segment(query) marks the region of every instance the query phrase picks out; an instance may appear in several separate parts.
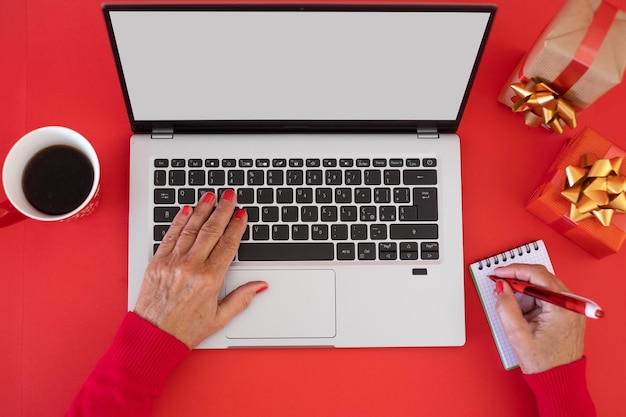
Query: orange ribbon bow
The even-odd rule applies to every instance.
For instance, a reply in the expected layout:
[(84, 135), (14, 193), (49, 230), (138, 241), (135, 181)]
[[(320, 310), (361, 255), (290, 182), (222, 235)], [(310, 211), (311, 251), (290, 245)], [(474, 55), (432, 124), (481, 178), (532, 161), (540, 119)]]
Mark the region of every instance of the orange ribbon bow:
[(572, 203), (569, 216), (571, 220), (578, 222), (593, 216), (597, 218), (603, 226), (610, 226), (614, 213), (626, 213), (626, 177), (620, 174), (624, 157), (616, 157), (609, 159), (597, 159), (594, 155), (586, 154), (581, 157), (581, 166), (570, 165), (565, 170), (567, 179), (564, 189), (561, 193), (566, 199)]
[(557, 92), (547, 84), (539, 81), (535, 78), (525, 83), (517, 83), (510, 85), (519, 99), (514, 103), (512, 108), (513, 112), (521, 112), (525, 113), (525, 122), (528, 126), (535, 127), (542, 125), (559, 134), (563, 132), (563, 123), (572, 128), (576, 128), (576, 113), (573, 106)]

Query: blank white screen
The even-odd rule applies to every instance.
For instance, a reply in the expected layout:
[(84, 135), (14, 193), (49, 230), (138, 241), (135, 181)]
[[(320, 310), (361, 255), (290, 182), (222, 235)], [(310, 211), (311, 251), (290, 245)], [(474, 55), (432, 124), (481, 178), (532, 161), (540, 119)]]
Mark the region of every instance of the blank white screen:
[(111, 20), (134, 118), (138, 121), (181, 120), (456, 120), (489, 18), (489, 13), (467, 12), (422, 12), (218, 11), (111, 11)]

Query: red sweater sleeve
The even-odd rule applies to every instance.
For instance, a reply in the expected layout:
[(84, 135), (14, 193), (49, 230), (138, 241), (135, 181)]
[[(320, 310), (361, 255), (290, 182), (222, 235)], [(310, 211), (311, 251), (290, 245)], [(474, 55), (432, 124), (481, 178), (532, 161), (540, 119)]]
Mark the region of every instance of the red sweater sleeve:
[(130, 311), (121, 324), (109, 349), (100, 360), (86, 381), (71, 405), (65, 417), (88, 416), (92, 417), (107, 416), (125, 417), (126, 416), (141, 417), (150, 415), (153, 401), (160, 394), (167, 377), (176, 365), (189, 354), (190, 349), (183, 343)]
[(586, 382), (586, 358), (584, 357), (579, 360), (566, 365), (560, 366), (541, 373), (524, 375), (525, 379), (535, 394), (540, 417), (596, 417), (596, 410), (588, 390)]

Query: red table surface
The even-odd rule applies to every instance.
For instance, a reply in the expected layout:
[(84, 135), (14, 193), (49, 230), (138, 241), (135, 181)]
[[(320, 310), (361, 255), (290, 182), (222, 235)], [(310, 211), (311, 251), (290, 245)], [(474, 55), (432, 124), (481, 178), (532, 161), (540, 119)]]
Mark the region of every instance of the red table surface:
[[(53, 224), (26, 221), (0, 230), (1, 275), (0, 280), (0, 416), (61, 416), (107, 346), (126, 311), (129, 137), (131, 133), (100, 7), (100, 0), (3, 0), (0, 17), (1, 87), (0, 111), (3, 133), (0, 137), (0, 161), (14, 142), (29, 130), (46, 125), (64, 125), (83, 133), (94, 145), (102, 163), (101, 205), (93, 215), (76, 222)], [(470, 275), (465, 271), (467, 344), (460, 348), (335, 349), (273, 349), (196, 351), (174, 371), (155, 407), (154, 416), (410, 416), (536, 416), (534, 398), (518, 370), (504, 371)], [(585, 349), (588, 359), (588, 383), (600, 416), (625, 416), (626, 406), (623, 397), (626, 385), (625, 278), (626, 250), (599, 261), (535, 217), (523, 206), (571, 132), (557, 137), (544, 129), (526, 128), (520, 117), (496, 102), (496, 96), (517, 62), (564, 1), (529, 0), (522, 2), (500, 1), (492, 32), (459, 130), (462, 150), (464, 243), (466, 265), (484, 256), (533, 239), (545, 239), (556, 270), (571, 290), (596, 300), (608, 312), (605, 319), (587, 322)], [(626, 148), (625, 128), (622, 124), (626, 84), (620, 84), (579, 115), (579, 129), (588, 124), (620, 146)], [(626, 0), (615, 1), (616, 5), (626, 9)]]

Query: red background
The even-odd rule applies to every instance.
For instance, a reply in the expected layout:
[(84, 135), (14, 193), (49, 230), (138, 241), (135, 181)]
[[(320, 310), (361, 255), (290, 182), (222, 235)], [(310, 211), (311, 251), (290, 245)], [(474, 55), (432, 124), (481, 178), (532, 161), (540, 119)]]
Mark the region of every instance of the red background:
[[(1, 117), (0, 161), (14, 142), (31, 129), (46, 125), (64, 125), (79, 131), (92, 142), (102, 162), (102, 204), (90, 218), (64, 224), (51, 224), (26, 221), (0, 230), (1, 277), (0, 284), (0, 416), (61, 416), (101, 354), (105, 351), (126, 310), (129, 125), (98, 0), (0, 0)], [(270, 349), (195, 352), (175, 370), (155, 406), (154, 415), (215, 416), (457, 416), (536, 416), (534, 398), (517, 370), (504, 372), (471, 278), (466, 271), (467, 344), (461, 348), (334, 349)], [(601, 416), (626, 416), (626, 404), (623, 400), (626, 375), (624, 319), (626, 315), (624, 263), (626, 251), (598, 261), (525, 210), (524, 204), (571, 132), (558, 137), (545, 130), (524, 127), (521, 118), (496, 102), (497, 94), (518, 61), (564, 1), (499, 1), (495, 22), (461, 126), (465, 263), (532, 239), (544, 238), (557, 272), (572, 290), (601, 303), (608, 317), (587, 323), (588, 385)], [(579, 129), (588, 124), (620, 146), (626, 148), (625, 128), (622, 123), (626, 85), (620, 84), (579, 115)], [(626, 9), (626, 0), (613, 1)]]

